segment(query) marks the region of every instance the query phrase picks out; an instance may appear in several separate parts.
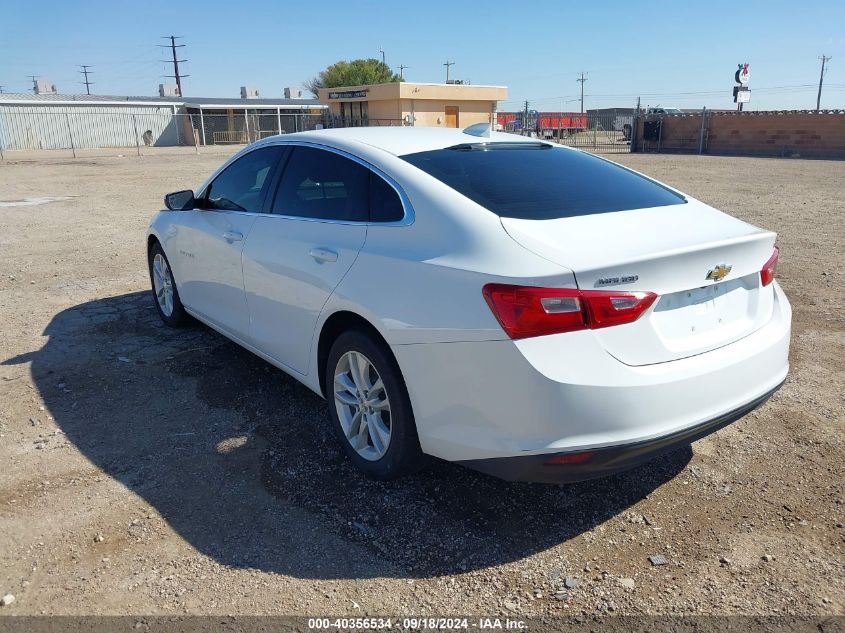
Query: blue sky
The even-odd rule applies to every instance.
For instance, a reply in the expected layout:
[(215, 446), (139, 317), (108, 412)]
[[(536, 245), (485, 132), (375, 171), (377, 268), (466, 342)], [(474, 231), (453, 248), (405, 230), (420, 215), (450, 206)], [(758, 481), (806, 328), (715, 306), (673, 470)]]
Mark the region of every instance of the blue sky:
[(17, 2), (3, 0), (0, 10), (0, 83), (8, 93), (31, 89), (30, 74), (52, 79), (63, 93), (84, 92), (76, 64), (91, 64), (94, 93), (118, 95), (154, 95), (172, 66), (158, 61), (169, 57), (160, 35), (182, 34), (186, 96), (238, 96), (241, 84), (256, 85), (264, 96), (281, 96), (284, 86), (297, 86), (336, 60), (379, 56), (382, 47), (391, 66), (406, 65), (405, 78), (426, 83), (445, 80), (445, 60), (455, 61), (451, 75), (478, 84), (508, 85), (510, 100), (499, 109), (516, 109), (525, 98), (537, 110), (578, 110), (578, 72), (587, 71), (585, 107), (632, 106), (640, 94), (643, 105), (733, 108), (731, 93), (737, 62), (750, 62), (752, 99), (747, 109), (799, 109), (815, 107), (821, 54), (831, 55), (821, 107), (845, 108), (845, 1), (654, 2), (629, 0), (622, 2), (567, 1), (467, 2), (461, 0), (377, 3), (360, 0), (304, 2), (208, 0), (123, 2), (36, 0)]

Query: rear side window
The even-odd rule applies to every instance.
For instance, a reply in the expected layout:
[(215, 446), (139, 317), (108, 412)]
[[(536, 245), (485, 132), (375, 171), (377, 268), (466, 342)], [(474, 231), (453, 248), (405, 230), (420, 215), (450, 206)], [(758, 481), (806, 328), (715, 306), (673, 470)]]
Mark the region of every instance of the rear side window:
[(662, 186), (626, 169), (586, 153), (531, 142), (525, 143), (498, 143), (461, 145), (450, 148), (405, 155), (400, 157), (441, 181), (475, 202), (502, 217), (539, 220), (569, 217), (686, 203), (683, 197)]
[(332, 152), (310, 147), (295, 147), (289, 159), (274, 200), (273, 213), (306, 218), (342, 221), (368, 221), (370, 170), (356, 162)]
[(402, 220), (404, 216), (404, 209), (400, 198), (396, 190), (379, 175), (374, 172), (370, 172), (370, 200), (369, 204), (370, 212), (370, 220), (373, 222), (394, 222)]
[(258, 212), (262, 211), (264, 197), (270, 182), (269, 177), (271, 170), (275, 167), (281, 152), (279, 147), (269, 147), (255, 150), (238, 159), (221, 172), (210, 185), (204, 203), (204, 208), (211, 209)]

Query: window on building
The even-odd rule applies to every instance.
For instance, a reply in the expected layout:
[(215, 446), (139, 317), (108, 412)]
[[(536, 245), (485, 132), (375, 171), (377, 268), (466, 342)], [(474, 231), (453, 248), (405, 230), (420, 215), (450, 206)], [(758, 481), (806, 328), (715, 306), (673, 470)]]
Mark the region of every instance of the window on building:
[(343, 119), (349, 122), (364, 122), (368, 120), (368, 106), (367, 102), (341, 102), (341, 115)]

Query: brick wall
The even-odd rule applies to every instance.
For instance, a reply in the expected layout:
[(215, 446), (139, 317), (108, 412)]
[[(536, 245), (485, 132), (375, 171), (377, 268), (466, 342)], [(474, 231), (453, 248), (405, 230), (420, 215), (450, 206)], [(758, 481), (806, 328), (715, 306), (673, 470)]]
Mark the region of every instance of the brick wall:
[[(714, 154), (822, 158), (845, 158), (845, 111), (787, 111), (783, 112), (708, 112), (705, 117), (703, 142), (704, 152)], [(698, 152), (702, 129), (702, 114), (663, 116), (660, 141), (643, 139), (644, 122), (652, 117), (639, 117), (635, 151), (652, 152)]]

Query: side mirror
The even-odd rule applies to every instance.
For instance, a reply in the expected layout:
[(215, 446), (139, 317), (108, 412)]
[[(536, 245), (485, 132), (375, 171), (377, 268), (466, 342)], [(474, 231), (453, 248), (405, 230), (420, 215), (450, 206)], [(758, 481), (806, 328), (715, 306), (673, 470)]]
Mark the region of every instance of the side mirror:
[(193, 190), (184, 190), (166, 194), (164, 198), (165, 206), (170, 210), (189, 210), (195, 207), (196, 202)]

